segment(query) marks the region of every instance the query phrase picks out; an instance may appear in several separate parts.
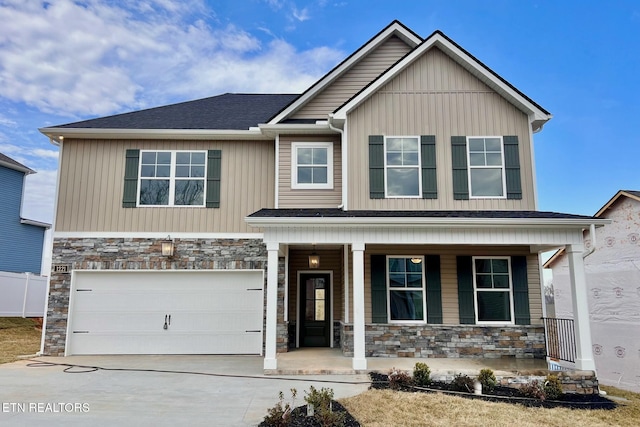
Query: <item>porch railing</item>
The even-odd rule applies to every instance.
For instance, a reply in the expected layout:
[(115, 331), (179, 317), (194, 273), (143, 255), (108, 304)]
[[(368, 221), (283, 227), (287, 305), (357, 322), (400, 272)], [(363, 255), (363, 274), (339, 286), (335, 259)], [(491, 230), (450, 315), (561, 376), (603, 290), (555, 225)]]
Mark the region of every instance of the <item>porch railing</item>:
[(576, 348), (574, 326), (574, 319), (550, 318), (542, 317), (545, 326), (546, 344), (546, 356), (555, 359), (570, 362), (575, 362), (576, 356)]

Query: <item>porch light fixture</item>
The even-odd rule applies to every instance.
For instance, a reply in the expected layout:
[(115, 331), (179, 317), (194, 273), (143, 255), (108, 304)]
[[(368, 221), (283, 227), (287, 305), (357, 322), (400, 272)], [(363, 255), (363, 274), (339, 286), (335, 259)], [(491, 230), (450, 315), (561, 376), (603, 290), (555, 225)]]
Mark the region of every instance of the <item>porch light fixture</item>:
[(422, 258), (417, 257), (413, 257), (410, 259), (413, 264), (420, 264), (422, 262)]
[(174, 252), (174, 243), (170, 236), (166, 236), (168, 238), (161, 242), (161, 248), (162, 256), (171, 257), (173, 256)]
[(308, 264), (310, 269), (315, 269), (319, 268), (320, 262), (320, 257), (314, 251), (309, 257)]

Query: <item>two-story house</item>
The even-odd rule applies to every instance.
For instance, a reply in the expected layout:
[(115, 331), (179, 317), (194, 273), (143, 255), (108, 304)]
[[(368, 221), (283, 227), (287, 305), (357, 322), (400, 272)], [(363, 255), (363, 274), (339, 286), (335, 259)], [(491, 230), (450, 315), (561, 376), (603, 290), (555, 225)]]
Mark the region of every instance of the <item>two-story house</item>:
[[(265, 370), (277, 369), (277, 353), (309, 346), (340, 347), (355, 369), (366, 369), (368, 356), (453, 357), (545, 357), (539, 252), (564, 246), (571, 261), (572, 280), (579, 306), (585, 305), (582, 230), (602, 221), (592, 217), (537, 211), (533, 139), (552, 115), (438, 30), (425, 39), (395, 20), (300, 95), (272, 94), (227, 94), (205, 99), (41, 129), (61, 150), (53, 252), (53, 266), (69, 266), (70, 273), (52, 273), (44, 350), (45, 354), (263, 354)], [(593, 369), (590, 338), (578, 329), (578, 368)]]
[(24, 218), (22, 212), (25, 180), (27, 176), (36, 172), (6, 155), (0, 153), (0, 192), (3, 202), (0, 206), (0, 233), (2, 237), (0, 247), (0, 271), (15, 273), (27, 273), (40, 274), (41, 272), (44, 238), (46, 230), (50, 228), (51, 224)]

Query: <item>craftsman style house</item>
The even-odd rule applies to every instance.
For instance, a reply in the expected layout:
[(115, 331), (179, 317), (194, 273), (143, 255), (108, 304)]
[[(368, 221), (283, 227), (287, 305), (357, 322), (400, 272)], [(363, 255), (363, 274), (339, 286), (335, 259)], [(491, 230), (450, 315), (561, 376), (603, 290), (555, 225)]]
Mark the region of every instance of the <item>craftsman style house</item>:
[[(61, 150), (50, 292), (43, 353), (48, 354), (263, 354), (265, 370), (277, 369), (277, 354), (310, 346), (341, 348), (355, 370), (366, 369), (368, 357), (545, 357), (539, 252), (563, 246), (569, 257), (578, 306), (586, 306), (576, 317), (578, 324), (587, 315), (582, 258), (582, 230), (603, 221), (592, 217), (537, 211), (532, 139), (552, 115), (438, 30), (425, 40), (395, 20), (302, 94), (229, 94), (151, 109), (41, 129)], [(590, 338), (578, 329), (578, 368), (593, 369)]]

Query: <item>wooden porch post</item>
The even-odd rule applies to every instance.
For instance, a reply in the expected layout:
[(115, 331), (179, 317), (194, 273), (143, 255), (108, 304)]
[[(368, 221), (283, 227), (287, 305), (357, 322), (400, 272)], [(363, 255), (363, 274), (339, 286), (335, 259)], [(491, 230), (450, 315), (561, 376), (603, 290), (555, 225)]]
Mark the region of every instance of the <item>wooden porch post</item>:
[(279, 244), (276, 242), (267, 242), (268, 257), (267, 272), (267, 295), (265, 345), (264, 369), (277, 369), (276, 349), (277, 339), (277, 304), (278, 274), (278, 260)]
[(595, 363), (593, 359), (590, 326), (589, 312), (583, 256), (584, 249), (582, 245), (567, 245), (565, 249), (568, 256), (569, 264), (569, 273), (572, 292), (572, 303), (573, 307), (576, 345), (576, 368), (582, 370), (591, 370), (595, 372)]
[(352, 363), (353, 370), (363, 370), (367, 369), (367, 362), (365, 356), (365, 312), (364, 307), (365, 303), (364, 292), (364, 251), (365, 247), (364, 243), (352, 243), (353, 259), (353, 331), (354, 353)]

